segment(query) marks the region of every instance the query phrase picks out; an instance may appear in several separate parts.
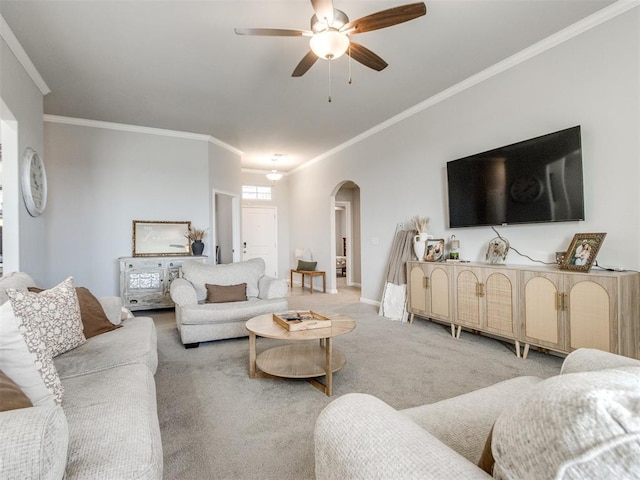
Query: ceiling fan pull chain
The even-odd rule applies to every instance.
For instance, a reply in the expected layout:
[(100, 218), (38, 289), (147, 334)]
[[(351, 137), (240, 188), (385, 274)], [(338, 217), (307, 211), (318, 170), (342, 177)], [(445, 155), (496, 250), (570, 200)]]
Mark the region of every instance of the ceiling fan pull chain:
[(328, 102), (331, 103), (332, 101), (332, 91), (331, 72), (331, 66), (332, 62), (330, 58), (329, 60), (329, 89)]
[(349, 43), (349, 48), (348, 46), (349, 51), (348, 56), (349, 56), (348, 61), (349, 77), (348, 80), (348, 84), (351, 85), (352, 83), (352, 66), (351, 47), (351, 43)]

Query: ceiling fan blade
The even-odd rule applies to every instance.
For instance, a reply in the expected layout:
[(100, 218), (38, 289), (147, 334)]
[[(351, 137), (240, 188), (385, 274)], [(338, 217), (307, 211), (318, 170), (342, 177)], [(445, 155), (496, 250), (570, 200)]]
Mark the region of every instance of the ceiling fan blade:
[(292, 73), (292, 77), (299, 77), (303, 75), (314, 65), (318, 58), (313, 52), (314, 51), (309, 51), (303, 58), (296, 67)]
[(341, 27), (339, 31), (351, 34), (357, 34), (388, 27), (411, 20), (426, 14), (426, 6), (424, 2), (409, 4), (384, 10), (358, 19), (348, 23)]
[(366, 66), (377, 71), (380, 71), (387, 67), (388, 65), (383, 59), (373, 52), (365, 47), (355, 42), (351, 41), (350, 46), (346, 53), (353, 59)]
[(301, 30), (262, 28), (235, 28), (234, 30), (236, 34), (241, 35), (269, 36), (312, 36), (313, 34), (311, 31)]
[(334, 9), (332, 0), (311, 0), (311, 3), (318, 20), (322, 21), (327, 17), (329, 25), (332, 22)]

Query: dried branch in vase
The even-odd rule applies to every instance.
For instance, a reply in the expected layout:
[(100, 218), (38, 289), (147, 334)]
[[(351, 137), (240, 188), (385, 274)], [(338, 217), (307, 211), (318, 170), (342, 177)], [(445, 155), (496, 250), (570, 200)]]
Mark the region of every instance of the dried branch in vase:
[(199, 241), (203, 239), (206, 234), (207, 229), (192, 229), (190, 226), (188, 233), (184, 235), (190, 242)]
[(428, 229), (428, 225), (430, 220), (430, 217), (420, 217), (419, 215), (415, 215), (411, 220), (412, 225), (414, 229), (418, 231), (418, 233), (427, 233)]

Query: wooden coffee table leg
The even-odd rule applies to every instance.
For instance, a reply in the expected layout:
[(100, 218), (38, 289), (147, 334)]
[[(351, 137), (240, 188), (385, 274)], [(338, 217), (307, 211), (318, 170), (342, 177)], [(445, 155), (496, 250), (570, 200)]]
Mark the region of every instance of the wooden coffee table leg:
[(256, 335), (254, 332), (250, 332), (249, 335), (249, 374), (250, 378), (256, 378)]
[(326, 377), (325, 394), (330, 397), (332, 394), (332, 339), (327, 337), (325, 344), (325, 367)]

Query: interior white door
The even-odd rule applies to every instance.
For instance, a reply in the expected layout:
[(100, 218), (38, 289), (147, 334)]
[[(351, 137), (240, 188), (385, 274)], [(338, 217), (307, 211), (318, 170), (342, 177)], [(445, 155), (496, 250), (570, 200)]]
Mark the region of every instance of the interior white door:
[(243, 207), (242, 214), (243, 260), (259, 257), (264, 259), (266, 266), (265, 273), (270, 276), (278, 278), (277, 257), (277, 212), (275, 207)]

